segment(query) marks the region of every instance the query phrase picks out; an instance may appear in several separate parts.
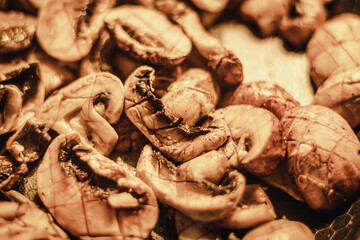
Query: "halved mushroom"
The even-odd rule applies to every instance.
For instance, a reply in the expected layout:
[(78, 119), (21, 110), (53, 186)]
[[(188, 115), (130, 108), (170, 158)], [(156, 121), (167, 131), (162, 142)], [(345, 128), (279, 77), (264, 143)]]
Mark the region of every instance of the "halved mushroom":
[(67, 135), (60, 135), (52, 141), (38, 169), (37, 176), (38, 193), (43, 203), (61, 226), (77, 237), (110, 237), (118, 239), (132, 238), (137, 239), (145, 239), (156, 224), (158, 217), (158, 207), (156, 198), (151, 188), (139, 179), (129, 175), (113, 161), (105, 157), (89, 145), (77, 134), (69, 134)]
[(21, 12), (12, 11), (6, 12), (0, 11), (0, 53), (7, 53), (19, 51), (27, 48), (31, 45), (37, 26), (37, 21), (35, 17), (26, 15)]
[(36, 33), (37, 39), (42, 48), (51, 56), (60, 60), (71, 62), (80, 60), (89, 53), (94, 42), (98, 38), (98, 34), (103, 24), (103, 20), (107, 10), (114, 6), (115, 2), (114, 0), (100, 0), (96, 1), (80, 0), (49, 0), (41, 9), (39, 13), (39, 18), (38, 27)]
[(280, 22), (279, 27), (279, 32), (282, 37), (295, 48), (300, 49), (304, 48), (312, 35), (316, 28), (323, 24), (326, 20), (327, 16), (327, 11), (324, 5), (323, 0), (297, 0), (295, 1), (290, 1), (290, 5), (288, 9), (288, 13), (284, 15)]
[(321, 105), (331, 108), (345, 118), (350, 125), (353, 128), (360, 124), (360, 67), (355, 68), (338, 74), (332, 75), (318, 88), (315, 94), (315, 103)]
[(171, 19), (181, 26), (185, 33), (191, 40), (199, 52), (208, 62), (209, 67), (216, 72), (218, 78), (221, 85), (225, 87), (236, 86), (242, 82), (243, 78), (242, 64), (234, 53), (223, 46), (219, 40), (207, 32), (201, 23), (200, 19), (196, 12), (183, 2), (176, 0), (157, 0), (153, 2), (155, 7), (166, 14)]
[(183, 61), (191, 51), (192, 46), (191, 42), (179, 27), (170, 22), (164, 14), (157, 10), (141, 6), (126, 5), (115, 8), (106, 15), (105, 22), (107, 28), (112, 34), (119, 48), (129, 53), (136, 58), (156, 65), (172, 66), (177, 65)]
[(230, 170), (227, 157), (220, 151), (211, 151), (178, 166), (176, 166), (168, 160), (159, 152), (153, 149), (152, 145), (146, 145), (143, 149), (136, 167), (136, 172), (137, 176), (149, 185), (153, 190), (159, 201), (167, 205), (171, 206), (188, 216), (196, 220), (204, 222), (208, 222), (220, 219), (226, 215), (235, 207), (245, 188), (245, 178), (242, 174), (235, 170)]
[(147, 66), (143, 66), (138, 68), (129, 76), (125, 82), (125, 112), (127, 116), (133, 123), (149, 140), (153, 145), (168, 157), (176, 161), (183, 162), (191, 159), (205, 152), (216, 149), (226, 143), (229, 137), (229, 130), (223, 120), (213, 121), (208, 124), (193, 127), (188, 125), (179, 118), (172, 115), (169, 110), (155, 94), (152, 84), (155, 78), (155, 72), (153, 68)]
[(276, 219), (276, 214), (271, 202), (269, 198), (265, 192), (259, 184), (252, 184), (250, 185), (246, 185), (244, 193), (237, 204), (233, 211), (223, 218), (217, 221), (216, 224), (220, 227), (232, 229), (246, 229), (260, 224), (269, 221)]
[(285, 147), (281, 131), (281, 127), (279, 119), (269, 111), (249, 105), (234, 105), (216, 110), (213, 115), (213, 119), (223, 119), (226, 123), (230, 130), (232, 139), (236, 145), (236, 150), (230, 159), (231, 165), (236, 168), (244, 169), (253, 174), (258, 175), (268, 175), (277, 168), (279, 162), (285, 155)]
[(310, 73), (312, 78), (317, 88), (332, 74), (336, 74), (360, 66), (360, 41), (358, 41), (360, 34), (360, 16), (349, 13), (345, 13), (332, 18), (316, 29), (306, 48), (306, 53), (310, 61), (311, 68)]
[(213, 80), (209, 72), (199, 68), (191, 68), (185, 72), (167, 88), (167, 91), (161, 99), (163, 103), (167, 108), (171, 114), (177, 118), (181, 118), (190, 126), (194, 126), (204, 117), (215, 111), (215, 108), (219, 95)]
[(119, 119), (123, 110), (124, 100), (124, 89), (121, 80), (111, 73), (102, 72), (93, 74), (80, 78), (68, 85), (60, 89), (45, 100), (41, 117), (48, 121), (49, 126), (60, 134), (64, 133), (77, 132), (89, 143), (102, 153), (106, 155), (110, 153), (114, 147), (118, 139), (116, 132), (110, 124), (116, 123)]
[(38, 239), (61, 240), (70, 239), (67, 235), (59, 226), (55, 224), (51, 215), (38, 208), (35, 203), (31, 201), (19, 193), (12, 190), (5, 193), (10, 199), (14, 199), (14, 201), (2, 201), (0, 205), (0, 231), (3, 239)]
[(314, 240), (315, 238), (314, 234), (312, 233), (311, 229), (301, 222), (282, 219), (274, 220), (267, 223), (261, 225), (251, 230), (246, 234), (242, 240), (251, 240), (276, 239), (283, 240), (287, 239), (296, 240)]
[(338, 114), (329, 108), (318, 105), (310, 105), (306, 106), (298, 106), (288, 111), (281, 120), (284, 130), (284, 137), (286, 138), (287, 156), (287, 170), (294, 180), (301, 194), (306, 202), (313, 210), (326, 211), (334, 209), (338, 207), (347, 199), (352, 196), (359, 193), (360, 187), (360, 143), (355, 134), (347, 122)]
[(284, 115), (286, 111), (296, 106), (299, 106), (299, 102), (294, 99), (287, 91), (278, 85), (270, 82), (262, 81), (258, 81), (247, 84), (241, 84), (235, 91), (230, 98), (228, 104), (230, 105), (249, 104), (257, 107), (261, 107), (266, 109), (272, 112), (276, 116), (280, 119)]

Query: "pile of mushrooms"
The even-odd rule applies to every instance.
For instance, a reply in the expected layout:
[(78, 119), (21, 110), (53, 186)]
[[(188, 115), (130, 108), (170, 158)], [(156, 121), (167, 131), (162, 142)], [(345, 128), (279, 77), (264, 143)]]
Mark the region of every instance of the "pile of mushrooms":
[[(315, 239), (312, 231), (302, 223), (279, 218), (263, 186), (268, 184), (284, 191), (298, 201), (304, 201), (314, 212), (333, 211), (360, 192), (360, 143), (353, 130), (360, 122), (359, 92), (360, 68), (360, 16), (345, 13), (327, 21), (326, 1), (276, 1), (277, 8), (257, 0), (224, 0), (210, 2), (193, 0), (192, 4), (176, 0), (139, 0), (126, 4), (111, 0), (49, 0), (45, 2), (32, 0), (0, 1), (0, 104), (0, 160), (0, 193), (13, 202), (0, 201), (0, 221), (13, 230), (5, 232), (9, 237), (26, 238), (37, 236), (53, 239), (152, 239), (161, 232), (160, 219), (170, 215), (178, 239), (238, 239), (238, 234), (247, 232), (243, 239), (276, 239), (279, 235), (294, 239)], [(263, 37), (278, 33), (296, 48), (305, 47), (311, 64), (311, 75), (317, 88), (314, 104), (303, 106), (279, 85), (264, 81), (242, 84), (244, 78), (241, 60), (206, 30), (222, 12), (237, 7), (243, 19), (256, 22)], [(30, 170), (36, 173), (36, 189), (41, 205), (35, 205), (11, 189), (17, 189)], [(138, 153), (132, 164), (125, 157), (114, 161), (113, 153), (120, 151)], [(45, 219), (46, 229), (27, 220), (30, 213)], [(260, 181), (256, 184), (250, 184), (246, 176), (252, 176)], [(23, 223), (28, 229), (21, 229)]]

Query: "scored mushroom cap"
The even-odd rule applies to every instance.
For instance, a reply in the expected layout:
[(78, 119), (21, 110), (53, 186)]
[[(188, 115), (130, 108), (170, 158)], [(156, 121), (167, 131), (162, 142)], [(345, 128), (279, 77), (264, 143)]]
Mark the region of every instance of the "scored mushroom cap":
[(227, 107), (216, 110), (212, 117), (215, 119), (224, 119), (230, 130), (232, 140), (235, 141), (236, 147), (236, 151), (230, 159), (232, 166), (237, 168), (244, 169), (253, 174), (258, 175), (268, 175), (277, 168), (279, 162), (285, 155), (285, 147), (281, 133), (281, 127), (280, 122), (276, 116), (269, 111), (261, 108), (254, 107), (250, 105), (232, 105)]
[(310, 105), (296, 107), (288, 111), (281, 120), (284, 130), (284, 137), (286, 138), (287, 156), (286, 163), (289, 173), (294, 180), (301, 194), (308, 205), (315, 210), (326, 211), (334, 209), (342, 204), (348, 198), (358, 193), (360, 189), (360, 142), (347, 122), (338, 114), (329, 108), (318, 105)]
[(332, 74), (338, 73), (360, 66), (360, 41), (357, 40), (360, 33), (360, 16), (349, 13), (344, 13), (334, 17), (326, 22), (316, 29), (307, 46), (306, 53), (310, 61), (310, 73), (312, 78), (317, 88)]
[[(244, 191), (245, 183), (245, 177), (235, 170), (227, 172), (221, 176), (220, 182), (211, 182), (215, 179), (208, 180), (204, 177), (188, 170), (194, 168), (189, 166), (186, 170), (181, 169), (181, 165), (177, 167), (165, 158), (160, 153), (153, 149), (151, 145), (146, 145), (141, 154), (136, 168), (137, 176), (149, 185), (153, 190), (159, 201), (167, 205), (171, 206), (194, 219), (199, 221), (206, 222), (214, 221), (223, 217), (233, 209)], [(223, 161), (220, 157), (216, 161)], [(201, 161), (207, 161), (207, 157)], [(204, 167), (202, 171), (208, 171)], [(194, 167), (200, 166), (195, 163)], [(215, 166), (214, 171), (219, 169)], [(190, 163), (191, 161), (183, 164)]]
[(315, 104), (322, 105), (331, 108), (338, 113), (347, 120), (351, 127), (356, 127), (360, 122), (360, 105), (358, 101), (360, 93), (360, 67), (359, 67), (337, 74), (331, 75), (317, 90), (315, 94)]

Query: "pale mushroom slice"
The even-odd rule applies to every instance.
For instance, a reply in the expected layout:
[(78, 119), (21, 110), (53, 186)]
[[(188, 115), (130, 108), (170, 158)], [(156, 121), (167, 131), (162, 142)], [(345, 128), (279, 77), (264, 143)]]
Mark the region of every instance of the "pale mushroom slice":
[(244, 192), (237, 205), (228, 215), (221, 219), (215, 222), (214, 224), (222, 228), (235, 229), (247, 229), (255, 226), (275, 219), (276, 215), (275, 210), (269, 198), (263, 189), (259, 184), (251, 184), (246, 186)]
[(178, 118), (171, 114), (169, 110), (155, 94), (152, 84), (155, 78), (155, 73), (154, 69), (148, 66), (141, 66), (130, 75), (125, 82), (125, 112), (127, 116), (132, 122), (149, 140), (153, 145), (165, 155), (175, 161), (184, 162), (189, 160), (205, 152), (218, 148), (227, 142), (229, 138), (229, 130), (223, 120), (214, 121), (200, 126), (190, 126)]
[(38, 207), (35, 203), (31, 201), (19, 193), (13, 190), (6, 192), (6, 196), (13, 201), (2, 201), (0, 205), (0, 231), (3, 239), (37, 239), (60, 240), (65, 240), (70, 239), (68, 235), (55, 223), (51, 215)]
[(16, 52), (28, 48), (32, 43), (37, 27), (37, 20), (34, 16), (28, 15), (23, 14), (25, 13), (15, 11), (11, 11), (7, 12), (3, 11), (0, 11), (0, 53), (7, 53)]
[(180, 64), (187, 56), (191, 52), (192, 44), (188, 37), (185, 35), (180, 27), (174, 24), (160, 11), (142, 6), (126, 5), (112, 9), (105, 17), (105, 24), (114, 38), (119, 48), (129, 53), (136, 58), (152, 64), (159, 65), (172, 66)]
[(208, 65), (216, 74), (221, 85), (225, 87), (230, 87), (239, 85), (243, 79), (243, 75), (242, 64), (236, 55), (231, 51), (225, 48), (220, 41), (209, 33), (203, 26), (197, 13), (189, 7), (186, 3), (175, 0), (155, 0), (154, 5), (155, 7), (166, 14), (171, 19), (181, 26), (185, 33), (191, 40), (201, 55), (203, 57), (208, 61)]
[(231, 133), (231, 139), (236, 143), (236, 150), (230, 159), (231, 165), (236, 168), (243, 169), (255, 175), (262, 176), (271, 174), (277, 167), (280, 161), (285, 155), (285, 146), (281, 132), (281, 127), (279, 119), (273, 114), (267, 110), (249, 105), (232, 105), (225, 108), (221, 108), (215, 111), (213, 115), (213, 119), (223, 119), (229, 128)]
[(327, 10), (324, 5), (323, 0), (298, 0), (296, 1), (291, 1), (288, 9), (288, 13), (282, 17), (279, 26), (279, 32), (283, 39), (293, 47), (297, 49), (303, 49), (306, 45), (316, 28), (323, 24), (326, 20), (327, 16)]
[(272, 239), (276, 239), (307, 240), (315, 240), (315, 237), (310, 228), (301, 222), (283, 219), (275, 220), (263, 224), (250, 230), (241, 240), (255, 240)]
[(360, 41), (357, 40), (360, 38), (360, 16), (355, 14), (347, 13), (342, 14), (334, 17), (323, 24), (316, 29), (307, 46), (306, 53), (310, 61), (310, 72), (312, 79), (318, 88), (330, 75), (340, 73), (360, 66)]
[(169, 113), (178, 118), (182, 118), (189, 126), (194, 126), (202, 119), (206, 116), (215, 111), (215, 107), (219, 97), (219, 92), (215, 85), (210, 73), (200, 68), (191, 68), (179, 76), (178, 79), (169, 85), (167, 91), (161, 99), (164, 105), (168, 107)]
[(107, 11), (115, 5), (115, 1), (111, 0), (100, 0), (96, 1), (78, 0), (48, 0), (45, 4), (39, 11), (38, 26), (36, 33), (37, 39), (39, 43), (46, 53), (53, 57), (63, 61), (72, 62), (80, 60), (89, 53), (94, 42), (98, 37), (99, 32), (103, 24), (104, 17)]
[(122, 239), (145, 239), (156, 224), (159, 212), (156, 198), (151, 188), (139, 179), (131, 176), (115, 162), (101, 154), (82, 140), (78, 134), (60, 135), (53, 140), (46, 152), (37, 172), (37, 179), (38, 193), (42, 201), (59, 225), (77, 237), (84, 238), (88, 237)]
[(251, 83), (245, 84), (241, 84), (234, 92), (228, 101), (228, 105), (234, 105), (247, 104), (255, 106), (264, 108), (270, 111), (277, 117), (280, 119), (284, 115), (286, 111), (296, 106), (300, 105), (298, 101), (292, 96), (283, 88), (275, 83), (268, 82), (264, 81), (257, 81)]
[(354, 128), (360, 124), (360, 67), (359, 67), (337, 74), (331, 75), (317, 90), (315, 94), (315, 104), (323, 105), (332, 109), (338, 113), (344, 118), (346, 119), (350, 126)]
[(118, 139), (117, 133), (111, 125), (115, 123), (119, 120), (123, 110), (124, 102), (124, 89), (121, 80), (114, 75), (110, 73), (101, 72), (82, 77), (74, 81), (70, 84), (60, 89), (47, 98), (43, 106), (41, 118), (46, 120), (51, 128), (61, 134), (77, 132), (89, 143), (102, 153), (106, 155), (110, 154)]
[(360, 143), (354, 132), (344, 118), (329, 108), (318, 105), (310, 105), (306, 106), (298, 106), (288, 111), (280, 121), (283, 127), (287, 151), (286, 167), (288, 171), (298, 188), (300, 193), (310, 208), (319, 211), (330, 211), (340, 206), (350, 197), (358, 194), (360, 187)]
[(152, 145), (146, 145), (143, 149), (136, 167), (136, 175), (152, 188), (159, 201), (176, 209), (195, 220), (206, 222), (217, 220), (225, 216), (235, 207), (245, 188), (245, 178), (242, 174), (235, 170), (230, 170), (227, 157), (220, 151), (211, 151), (178, 166), (176, 166), (168, 160), (159, 152), (153, 149)]

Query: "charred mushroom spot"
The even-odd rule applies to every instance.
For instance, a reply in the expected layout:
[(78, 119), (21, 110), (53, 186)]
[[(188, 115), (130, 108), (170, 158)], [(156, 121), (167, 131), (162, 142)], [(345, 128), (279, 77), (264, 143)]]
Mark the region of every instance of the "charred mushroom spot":
[(249, 152), (252, 146), (252, 139), (249, 137), (245, 137), (244, 142), (245, 149), (248, 153)]
[(298, 11), (296, 5), (298, 1), (299, 0), (292, 0), (290, 3), (289, 16), (290, 18), (294, 18), (301, 17), (301, 15)]
[(176, 172), (177, 166), (172, 162), (171, 162), (164, 157), (161, 153), (160, 151), (154, 150), (153, 152), (153, 156), (158, 160), (159, 166), (158, 170), (159, 169), (161, 170), (163, 165), (164, 166), (166, 170), (167, 168), (172, 174), (176, 174)]
[(205, 186), (209, 189), (211, 190), (213, 196), (220, 195), (228, 194), (235, 189), (237, 185), (234, 177), (229, 177), (228, 174), (225, 174), (224, 176), (218, 184), (215, 184), (209, 181), (202, 181), (201, 184)]
[(85, 5), (82, 9), (78, 9), (79, 13), (79, 17), (76, 29), (76, 36), (80, 38), (83, 37), (85, 38), (89, 31), (90, 31), (89, 28), (91, 18), (94, 14), (96, 6), (96, 2), (93, 0), (88, 0)]
[(137, 29), (129, 25), (127, 25), (124, 23), (122, 23), (122, 27), (125, 32), (133, 39), (142, 44), (146, 46), (162, 48), (162, 49), (166, 49), (166, 45), (165, 45), (157, 38), (153, 37), (150, 35), (139, 34), (137, 33)]
[(25, 67), (6, 74), (6, 80), (2, 81), (3, 84), (12, 84), (18, 87), (23, 94), (23, 97), (24, 101), (30, 97), (34, 94), (38, 84), (40, 81), (40, 77), (39, 68), (37, 63), (32, 63)]
[(102, 104), (104, 106), (105, 110), (108, 108), (110, 99), (109, 94), (106, 92), (100, 92), (102, 93), (98, 93), (95, 97), (93, 103), (95, 106), (99, 104)]
[[(108, 178), (95, 174), (86, 162), (82, 161), (79, 156), (76, 155), (76, 150), (73, 148), (80, 143), (74, 139), (62, 143), (60, 147), (59, 156), (59, 160), (63, 169), (64, 169), (66, 174), (70, 176), (75, 177), (78, 182), (83, 183), (83, 188), (89, 187), (90, 193), (102, 200), (106, 200), (107, 197), (114, 193), (119, 193), (116, 182)], [(89, 191), (88, 189), (85, 191)]]

